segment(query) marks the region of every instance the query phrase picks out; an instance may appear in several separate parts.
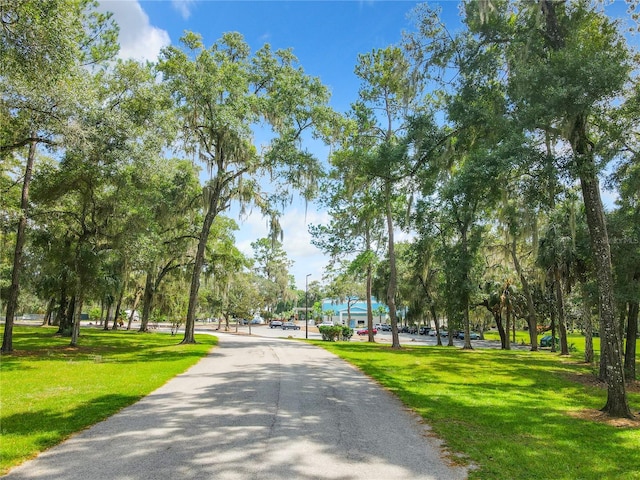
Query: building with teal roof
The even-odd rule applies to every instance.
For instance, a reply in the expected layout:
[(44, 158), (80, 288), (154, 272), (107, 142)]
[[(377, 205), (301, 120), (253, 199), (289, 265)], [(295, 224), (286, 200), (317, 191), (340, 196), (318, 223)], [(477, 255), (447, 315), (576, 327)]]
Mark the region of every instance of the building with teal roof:
[[(349, 323), (348, 306), (347, 301), (341, 302), (327, 298), (322, 301), (322, 306), (323, 322), (330, 322), (339, 325), (348, 325), (353, 328), (365, 327), (367, 322), (367, 309), (366, 300), (362, 299), (354, 300), (350, 300), (350, 321)], [(374, 296), (372, 302), (373, 318), (374, 324), (381, 323), (388, 323), (388, 308), (384, 303), (378, 302)]]

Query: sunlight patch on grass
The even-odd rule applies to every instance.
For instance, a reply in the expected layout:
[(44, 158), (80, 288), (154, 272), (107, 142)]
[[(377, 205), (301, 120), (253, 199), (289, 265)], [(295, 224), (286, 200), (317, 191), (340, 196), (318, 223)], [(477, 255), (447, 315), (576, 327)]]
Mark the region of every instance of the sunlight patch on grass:
[[(580, 375), (591, 375), (592, 367), (577, 362), (575, 358), (563, 358), (548, 352), (531, 352), (478, 349), (470, 351), (444, 347), (404, 347), (398, 350), (375, 344), (317, 342), (322, 346), (351, 362), (395, 394), (408, 406), (419, 413), (445, 443), (455, 457), (465, 458), (478, 467), (470, 472), (469, 479), (509, 480), (514, 479), (561, 479), (565, 480), (640, 479), (640, 418), (629, 428), (620, 428), (583, 418), (573, 413), (602, 407), (606, 401), (606, 389), (576, 381)], [(640, 411), (640, 394), (628, 393), (633, 412)]]
[(83, 329), (79, 347), (69, 347), (69, 339), (55, 336), (56, 329), (45, 327), (27, 327), (15, 326), (13, 341), (15, 353), (3, 356), (0, 365), (0, 441), (0, 474), (6, 473), (7, 469), (58, 443), (73, 433), (104, 419), (148, 394), (176, 375), (183, 372), (205, 355), (217, 342), (217, 338), (207, 335), (197, 336), (198, 345), (176, 345), (179, 340), (166, 334), (142, 334), (130, 331), (106, 331), (95, 329)]

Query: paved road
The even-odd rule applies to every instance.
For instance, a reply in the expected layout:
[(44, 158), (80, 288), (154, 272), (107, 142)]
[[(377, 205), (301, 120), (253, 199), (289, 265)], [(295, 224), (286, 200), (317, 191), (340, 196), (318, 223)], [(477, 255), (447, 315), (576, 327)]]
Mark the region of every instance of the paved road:
[[(300, 330), (286, 330), (284, 331), (280, 328), (270, 328), (266, 325), (253, 325), (251, 331), (252, 335), (263, 336), (277, 338), (285, 338), (289, 336), (293, 338), (305, 338), (305, 331), (303, 324)], [(437, 338), (433, 336), (403, 333), (399, 333), (399, 341), (402, 346), (432, 346), (437, 344)], [(489, 340), (471, 340), (472, 348), (479, 348), (500, 349), (501, 345), (499, 341)], [(392, 344), (392, 339), (391, 332), (385, 331), (379, 331), (375, 337), (375, 342), (382, 344)], [(310, 339), (320, 339), (321, 337), (316, 327), (310, 327), (308, 333)], [(368, 342), (368, 336), (360, 336), (354, 333), (351, 339), (352, 342), (358, 341), (363, 342)], [(520, 345), (516, 343), (512, 343), (510, 348), (515, 349), (530, 350), (530, 345)], [(465, 341), (454, 338), (453, 343), (455, 347), (462, 347)], [(248, 326), (239, 326), (238, 331), (242, 333), (248, 333)], [(442, 338), (442, 344), (446, 346), (449, 338)], [(202, 327), (202, 331), (211, 330), (211, 326), (207, 327)], [(231, 331), (235, 331), (235, 325), (231, 327)]]
[(465, 469), (448, 466), (437, 443), (414, 415), (406, 411), (396, 399), (349, 365), (320, 348), (290, 340), (221, 334), (219, 346), (195, 366), (137, 403), (10, 472), (4, 479), (125, 480), (236, 479), (245, 480), (288, 479), (383, 480), (442, 479), (451, 480), (467, 478)]

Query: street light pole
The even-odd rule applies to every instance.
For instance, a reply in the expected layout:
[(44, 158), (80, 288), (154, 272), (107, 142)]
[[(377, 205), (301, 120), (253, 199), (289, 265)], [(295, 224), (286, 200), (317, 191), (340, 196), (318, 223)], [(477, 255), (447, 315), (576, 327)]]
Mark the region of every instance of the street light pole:
[(311, 274), (307, 274), (305, 280), (305, 338), (308, 339), (308, 279)]

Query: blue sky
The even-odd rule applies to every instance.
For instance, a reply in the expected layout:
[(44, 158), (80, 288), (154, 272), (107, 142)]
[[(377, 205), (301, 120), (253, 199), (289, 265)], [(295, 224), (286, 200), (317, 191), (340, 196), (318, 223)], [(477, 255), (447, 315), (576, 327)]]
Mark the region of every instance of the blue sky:
[[(357, 96), (359, 82), (353, 72), (359, 54), (398, 43), (401, 39), (403, 31), (413, 31), (409, 13), (421, 2), (407, 1), (255, 1), (173, 0), (101, 0), (101, 8), (113, 12), (120, 29), (121, 57), (154, 61), (163, 45), (177, 44), (184, 31), (188, 30), (200, 33), (207, 47), (219, 39), (224, 32), (239, 31), (254, 51), (269, 42), (273, 49), (291, 48), (307, 74), (319, 77), (332, 93), (331, 106), (339, 112), (346, 112)], [(283, 215), (281, 223), (284, 229), (284, 247), (294, 264), (292, 270), (298, 288), (304, 289), (306, 274), (312, 274), (308, 281), (321, 280), (327, 260), (311, 243), (307, 225), (328, 222), (328, 216), (313, 204), (306, 206), (296, 201)], [(238, 247), (246, 254), (251, 254), (250, 242), (267, 235), (267, 221), (256, 213), (240, 223), (241, 229), (236, 235)], [(448, 0), (428, 3), (442, 7), (442, 17), (453, 31), (457, 30), (459, 1)], [(610, 9), (618, 16), (625, 16), (625, 1), (617, 0)], [(309, 148), (325, 161), (329, 149), (314, 145)]]
[[(148, 15), (151, 24), (162, 28), (169, 33), (172, 42), (176, 42), (184, 30), (191, 30), (202, 34), (206, 45), (213, 43), (226, 31), (239, 31), (254, 50), (269, 42), (273, 48), (291, 48), (308, 74), (319, 77), (332, 91), (334, 108), (345, 111), (354, 99), (359, 85), (353, 71), (358, 53), (363, 53), (398, 42), (403, 29), (408, 29), (411, 25), (407, 15), (418, 2), (402, 1), (230, 1), (169, 2), (140, 2)], [(457, 2), (446, 2), (452, 11), (457, 11)], [(174, 7), (183, 7), (182, 13)]]

